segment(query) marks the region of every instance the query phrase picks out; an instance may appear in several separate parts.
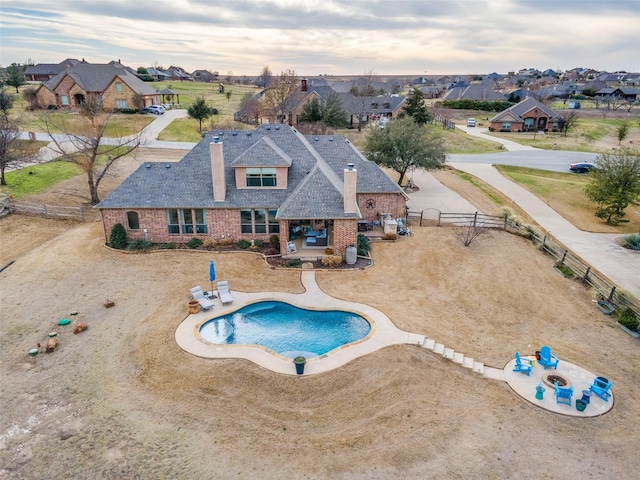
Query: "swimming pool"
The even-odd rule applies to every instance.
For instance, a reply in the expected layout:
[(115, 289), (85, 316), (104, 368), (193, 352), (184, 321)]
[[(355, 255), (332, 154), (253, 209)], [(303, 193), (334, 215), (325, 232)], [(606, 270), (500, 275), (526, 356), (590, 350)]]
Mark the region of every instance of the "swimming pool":
[(309, 358), (322, 355), (340, 346), (357, 341), (367, 336), (371, 330), (371, 326), (367, 320), (355, 313), (339, 310), (306, 310), (281, 301), (260, 301), (246, 306), (232, 313), (209, 320), (201, 326), (199, 332), (202, 339), (214, 344), (252, 344), (261, 345), (291, 359), (300, 354)]

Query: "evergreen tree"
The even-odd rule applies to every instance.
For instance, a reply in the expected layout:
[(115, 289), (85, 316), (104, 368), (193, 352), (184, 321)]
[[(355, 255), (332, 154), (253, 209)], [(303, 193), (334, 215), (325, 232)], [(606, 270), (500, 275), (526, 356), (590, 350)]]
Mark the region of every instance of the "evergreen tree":
[(199, 121), (199, 131), (202, 132), (202, 122), (211, 116), (211, 110), (206, 104), (205, 99), (201, 97), (195, 100), (197, 101), (188, 108), (188, 117)]
[(411, 95), (407, 97), (403, 110), (404, 113), (412, 117), (415, 123), (422, 125), (431, 121), (432, 117), (426, 107), (422, 92), (417, 88), (414, 89)]

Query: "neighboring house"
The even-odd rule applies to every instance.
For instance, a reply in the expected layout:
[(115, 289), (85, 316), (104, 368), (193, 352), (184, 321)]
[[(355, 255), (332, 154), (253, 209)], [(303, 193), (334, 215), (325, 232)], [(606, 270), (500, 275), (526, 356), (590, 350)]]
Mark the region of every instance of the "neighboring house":
[(468, 85), (463, 85), (455, 86), (448, 90), (442, 97), (442, 101), (451, 100), (465, 100), (488, 101), (505, 101), (506, 99), (505, 95), (494, 90), (494, 82), (488, 82), (486, 83), (476, 83)]
[(443, 88), (439, 86), (416, 86), (420, 90), (423, 95), (423, 99), (431, 99), (440, 98), (443, 92)]
[(387, 119), (397, 118), (406, 100), (404, 96), (391, 96), (357, 97), (347, 92), (336, 92), (331, 86), (325, 86), (311, 87), (303, 80), (299, 91), (294, 93), (293, 101), (288, 103), (292, 106), (287, 115), (287, 124), (294, 126), (299, 124), (299, 118), (303, 111), (304, 105), (316, 97), (320, 101), (328, 99), (332, 93), (337, 93), (342, 103), (343, 108), (348, 112), (347, 126), (355, 128), (358, 124), (361, 115), (365, 125), (372, 119), (389, 118)]
[(287, 241), (304, 229), (314, 229), (319, 235), (326, 234), (321, 244), (332, 248), (335, 254), (344, 255), (348, 246), (357, 244), (358, 220), (378, 221), (385, 215), (403, 219), (406, 215), (406, 195), (376, 164), (365, 159), (349, 141), (339, 136), (304, 136), (287, 125), (263, 125), (252, 131), (209, 132), (179, 163), (156, 162), (143, 164), (97, 206), (101, 213), (106, 242), (115, 224), (122, 223), (130, 240), (145, 239), (157, 243), (188, 243), (192, 238), (220, 240), (224, 238), (268, 241), (271, 235), (278, 235), (281, 251), (286, 252)]
[(80, 63), (70, 67), (39, 87), (36, 94), (39, 105), (43, 107), (53, 105), (59, 108), (77, 108), (89, 97), (97, 97), (105, 109), (136, 109), (159, 102), (160, 96), (155, 89), (138, 78), (132, 70), (115, 61), (108, 64), (98, 64)]
[(606, 98), (614, 98), (618, 99), (632, 102), (637, 100), (640, 95), (640, 89), (627, 87), (623, 87), (621, 88), (603, 88), (597, 91), (596, 94), (597, 97)]
[(564, 119), (557, 113), (531, 96), (519, 103), (512, 106), (500, 113), (490, 120), (490, 131), (512, 132), (535, 131), (561, 131), (564, 124)]
[(180, 67), (171, 66), (165, 72), (168, 76), (167, 80), (178, 81), (194, 81), (193, 77)]
[(153, 77), (155, 81), (164, 81), (169, 79), (169, 75), (165, 72), (161, 70), (159, 70), (153, 67), (147, 67), (147, 75), (151, 76)]
[(200, 82), (204, 82), (208, 83), (217, 82), (219, 78), (218, 75), (208, 71), (209, 70), (195, 70), (191, 75), (194, 80)]
[(58, 64), (46, 64), (28, 65), (25, 70), (25, 76), (28, 81), (36, 81), (45, 82), (63, 72), (68, 68), (83, 62), (79, 60), (69, 58)]

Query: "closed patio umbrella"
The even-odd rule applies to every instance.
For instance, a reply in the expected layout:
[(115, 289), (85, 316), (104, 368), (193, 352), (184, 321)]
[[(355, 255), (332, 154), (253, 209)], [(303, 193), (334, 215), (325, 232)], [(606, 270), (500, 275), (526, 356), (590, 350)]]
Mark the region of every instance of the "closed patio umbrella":
[(213, 260), (210, 260), (209, 271), (209, 276), (211, 284), (211, 295), (213, 298), (213, 283), (216, 277), (215, 273), (215, 269)]

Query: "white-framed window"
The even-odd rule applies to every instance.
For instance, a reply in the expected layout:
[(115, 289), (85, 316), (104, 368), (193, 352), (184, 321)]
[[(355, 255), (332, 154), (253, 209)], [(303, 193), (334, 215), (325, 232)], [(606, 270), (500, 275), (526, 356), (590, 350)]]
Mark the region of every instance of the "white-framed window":
[(128, 108), (127, 100), (125, 99), (123, 100), (117, 100), (115, 101), (115, 105), (117, 109), (124, 109)]
[(123, 90), (123, 88), (122, 83), (118, 82), (115, 83), (115, 88), (116, 92), (122, 92)]
[(503, 122), (502, 125), (501, 130), (505, 130), (510, 131), (511, 129), (511, 122)]
[(273, 187), (277, 186), (277, 177), (276, 168), (268, 167), (260, 167), (256, 168), (246, 168), (246, 187)]
[(168, 232), (171, 234), (178, 234), (182, 231), (183, 234), (206, 234), (208, 230), (206, 219), (206, 211), (203, 209), (167, 209), (167, 218)]
[(69, 104), (69, 97), (66, 95), (60, 95), (61, 105), (68, 106)]

